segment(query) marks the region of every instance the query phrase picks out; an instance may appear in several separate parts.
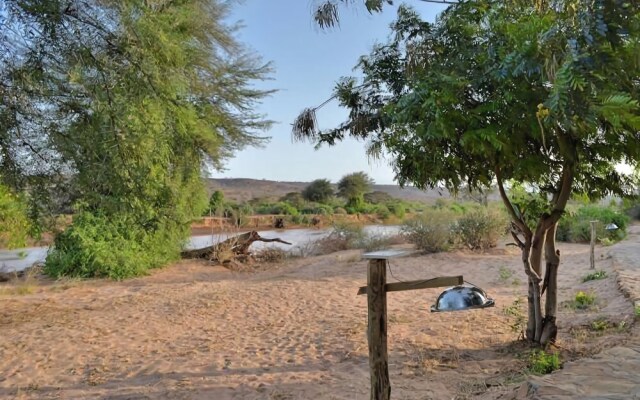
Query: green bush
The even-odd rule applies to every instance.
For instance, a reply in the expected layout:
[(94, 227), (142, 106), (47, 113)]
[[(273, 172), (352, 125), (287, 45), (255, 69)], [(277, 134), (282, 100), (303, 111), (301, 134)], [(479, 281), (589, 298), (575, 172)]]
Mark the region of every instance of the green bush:
[(377, 217), (384, 220), (389, 218), (391, 216), (391, 212), (390, 211), (385, 205), (381, 204), (375, 207), (375, 213)]
[(438, 210), (429, 210), (407, 221), (402, 225), (401, 230), (402, 235), (406, 237), (407, 241), (415, 245), (417, 249), (427, 252), (437, 252), (446, 251), (450, 249), (454, 243), (454, 236), (452, 232), (452, 228), (456, 222), (456, 215), (450, 211), (443, 209)]
[(596, 298), (595, 294), (591, 293), (587, 293), (583, 291), (576, 292), (575, 298), (573, 302), (573, 307), (582, 310), (589, 308), (596, 303)]
[[(606, 239), (614, 242), (623, 239), (626, 235), (627, 228), (629, 223), (629, 217), (618, 210), (617, 208), (591, 205), (579, 208), (576, 212), (565, 214), (561, 219), (558, 225), (557, 236), (558, 240), (570, 242), (589, 242), (591, 235), (590, 221), (599, 221), (596, 225), (596, 237), (600, 239)], [(604, 228), (611, 223), (615, 224), (619, 228), (616, 230), (608, 231)]]
[(496, 211), (481, 208), (476, 210), (471, 211), (459, 218), (454, 228), (455, 235), (461, 244), (473, 250), (486, 249), (491, 248), (496, 246), (499, 239), (506, 233), (508, 225), (507, 220), (503, 214)]
[(400, 219), (404, 218), (406, 214), (406, 209), (405, 205), (399, 202), (390, 202), (386, 204), (386, 205), (389, 211), (396, 217)]
[(535, 374), (547, 374), (559, 369), (560, 369), (561, 365), (560, 360), (558, 353), (553, 353), (549, 354), (542, 350), (534, 350), (531, 354), (529, 360), (529, 371)]
[(583, 278), (583, 282), (587, 282), (588, 281), (605, 279), (607, 276), (606, 272), (601, 270), (602, 271), (597, 271), (593, 273), (589, 274)]
[(56, 237), (52, 249), (47, 256), (44, 272), (53, 277), (58, 278), (64, 276), (88, 278), (95, 277), (106, 277), (119, 280), (144, 274), (150, 269), (162, 266), (179, 258), (182, 243), (187, 234), (186, 229), (169, 225), (157, 224), (154, 229), (145, 229), (130, 216), (123, 214), (107, 217), (86, 212), (75, 215), (72, 225)]
[(10, 192), (8, 188), (0, 184), (0, 248), (3, 247), (13, 248), (26, 246), (26, 242), (31, 225), (27, 216), (27, 208), (24, 201), (19, 197)]

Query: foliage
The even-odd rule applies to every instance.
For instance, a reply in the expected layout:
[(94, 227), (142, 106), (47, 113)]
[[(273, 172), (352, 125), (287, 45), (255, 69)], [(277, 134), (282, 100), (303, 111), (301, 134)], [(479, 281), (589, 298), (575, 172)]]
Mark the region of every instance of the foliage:
[(529, 358), (529, 369), (532, 373), (541, 375), (550, 373), (556, 370), (560, 369), (561, 365), (560, 358), (558, 353), (547, 353), (543, 350), (533, 350)]
[(316, 179), (309, 184), (302, 192), (302, 196), (308, 201), (323, 203), (325, 203), (334, 196), (334, 190), (332, 185), (329, 180), (325, 179)]
[(457, 217), (449, 211), (441, 211), (434, 210), (427, 211), (407, 221), (402, 225), (401, 230), (407, 241), (415, 245), (417, 249), (430, 253), (446, 251), (450, 249), (454, 244), (453, 226), (455, 225)]
[(499, 270), (499, 275), (500, 281), (502, 281), (504, 283), (510, 279), (513, 275), (513, 271), (510, 269), (504, 266), (501, 266)]
[(393, 197), (386, 192), (380, 191), (372, 191), (374, 192), (366, 193), (364, 195), (364, 199), (367, 203), (376, 204), (380, 204), (387, 203), (393, 200)]
[(384, 204), (380, 204), (376, 206), (375, 206), (374, 210), (377, 217), (384, 220), (390, 218), (391, 214), (390, 210)]
[(338, 183), (338, 195), (347, 200), (346, 209), (352, 208), (355, 212), (359, 212), (364, 205), (364, 195), (373, 183), (373, 181), (365, 172), (356, 172), (344, 176)]
[(511, 305), (504, 308), (504, 314), (511, 318), (510, 327), (514, 333), (522, 334), (524, 327), (526, 324), (526, 320), (523, 312), (523, 308), (524, 304), (521, 298), (517, 298)]
[[(342, 78), (335, 87), (334, 96), (349, 112), (347, 121), (329, 131), (319, 131), (315, 122), (315, 108), (305, 110), (293, 124), (293, 137), (332, 145), (349, 136), (366, 141), (368, 154), (388, 154), (399, 183), (424, 188), (444, 187), (454, 194), (464, 187), (475, 191), (496, 183), (513, 224), (513, 236), (522, 251), (522, 257), (530, 282), (530, 314), (526, 335), (533, 342), (542, 341), (543, 332), (555, 333), (556, 308), (547, 309), (548, 319), (541, 307), (542, 252), (547, 252), (550, 259), (555, 257), (555, 228), (572, 194), (586, 194), (591, 200), (607, 195), (627, 196), (633, 192), (632, 177), (619, 173), (615, 166), (622, 161), (635, 167), (640, 159), (640, 107), (636, 78), (640, 73), (637, 56), (640, 52), (640, 4), (627, 2), (623, 8), (617, 2), (586, 2), (575, 0), (551, 3), (546, 2), (477, 0), (460, 2), (446, 9), (435, 23), (423, 22), (416, 11), (400, 6), (389, 42), (375, 47), (369, 55), (361, 57), (357, 66), (364, 78)], [(505, 189), (509, 182), (519, 182), (531, 195), (521, 201), (510, 198)], [(547, 291), (548, 303), (555, 304), (555, 292)], [(548, 246), (533, 246), (544, 241), (548, 233)]]
[(31, 225), (27, 215), (27, 209), (24, 200), (14, 194), (5, 186), (0, 183), (0, 248), (8, 248), (25, 247)]
[(333, 225), (331, 232), (326, 236), (315, 242), (316, 253), (324, 254), (351, 249), (357, 247), (356, 244), (361, 242), (365, 237), (364, 227), (360, 224), (348, 223), (337, 223)]
[[(173, 227), (151, 231), (137, 225), (134, 218), (128, 214), (106, 216), (86, 212), (82, 212), (75, 216), (72, 225), (56, 237), (53, 248), (48, 255), (44, 272), (56, 278), (67, 276), (87, 278), (96, 277), (106, 277), (114, 279), (123, 279), (144, 274), (150, 269), (162, 266), (168, 261), (179, 259), (182, 240), (185, 234), (184, 229)], [(173, 223), (167, 220), (167, 224)]]
[(585, 282), (594, 280), (598, 280), (605, 279), (607, 276), (606, 271), (601, 270), (589, 274), (584, 277), (582, 281)]
[[(589, 242), (591, 235), (591, 221), (599, 221), (596, 225), (596, 237), (600, 239), (607, 239), (613, 241), (618, 241), (623, 239), (626, 235), (629, 222), (629, 217), (615, 208), (592, 205), (579, 208), (576, 212), (566, 214), (559, 220), (557, 236), (558, 240), (570, 242)], [(607, 231), (605, 227), (612, 223), (619, 227), (617, 230)]]
[[(77, 190), (85, 217), (78, 218), (57, 243), (61, 245), (49, 259), (51, 272), (123, 277), (163, 262), (157, 258), (163, 254), (167, 263), (189, 230), (185, 229), (192, 217), (203, 214), (207, 203), (201, 179), (201, 168), (206, 162), (217, 169), (240, 148), (265, 143), (257, 134), (270, 124), (253, 111), (256, 103), (268, 93), (253, 88), (253, 80), (265, 78), (270, 68), (244, 49), (235, 39), (235, 27), (227, 25), (228, 4), (215, 0), (192, 0), (158, 3), (139, 0), (67, 3), (54, 0), (31, 2), (7, 0), (0, 26), (1, 32), (10, 32), (0, 38), (0, 151), (5, 181), (17, 187), (31, 184), (33, 176), (66, 176)], [(93, 215), (113, 240), (93, 233), (85, 224), (87, 215)], [(145, 242), (152, 237), (172, 251), (157, 251)], [(127, 261), (133, 256), (132, 247), (140, 252), (141, 266), (136, 268)], [(115, 240), (111, 256), (102, 256), (103, 245)], [(124, 268), (118, 273), (101, 263), (107, 259), (117, 263), (111, 268)], [(122, 220), (131, 225), (132, 235), (123, 232)], [(59, 260), (68, 260), (73, 264), (63, 269)]]
[(223, 192), (216, 190), (211, 195), (209, 199), (207, 214), (211, 213), (217, 215), (221, 213), (224, 209), (225, 200)]
[(387, 203), (386, 205), (390, 212), (396, 217), (400, 219), (404, 218), (406, 214), (406, 206), (401, 202), (392, 201), (392, 202)]
[(591, 323), (591, 329), (595, 331), (602, 331), (607, 330), (610, 326), (609, 322), (605, 319), (597, 319)]
[(572, 304), (573, 307), (582, 310), (587, 309), (596, 303), (596, 298), (595, 294), (582, 291), (578, 291), (575, 296), (574, 300)]
[(472, 250), (486, 249), (491, 248), (496, 246), (499, 239), (506, 233), (508, 225), (506, 219), (503, 214), (483, 208), (468, 213), (459, 218), (454, 228), (454, 232), (461, 243)]
[(342, 207), (338, 207), (340, 206), (333, 208), (333, 213), (336, 214), (340, 215), (341, 214), (347, 214), (347, 211)]
[(299, 210), (303, 208), (305, 205), (305, 199), (301, 193), (297, 192), (289, 192), (280, 198), (280, 202), (285, 202), (289, 204), (295, 208)]

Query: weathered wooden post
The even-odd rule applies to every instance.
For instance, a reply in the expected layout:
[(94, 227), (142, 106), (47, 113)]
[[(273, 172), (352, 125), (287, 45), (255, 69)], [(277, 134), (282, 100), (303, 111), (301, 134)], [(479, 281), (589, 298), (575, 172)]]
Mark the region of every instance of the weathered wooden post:
[(367, 286), (368, 291), (367, 295), (368, 305), (368, 328), (367, 333), (369, 353), (369, 360), (371, 383), (371, 394), (370, 398), (373, 400), (389, 400), (391, 390), (388, 367), (387, 334), (387, 314), (386, 291), (385, 287), (386, 283), (386, 259), (370, 259), (368, 267)]
[(389, 400), (391, 391), (388, 367), (387, 334), (387, 292), (411, 290), (458, 285), (463, 283), (463, 276), (447, 277), (441, 277), (430, 279), (386, 284), (386, 268), (388, 259), (406, 256), (415, 252), (411, 251), (388, 250), (363, 254), (363, 259), (369, 259), (367, 279), (367, 286), (359, 288), (358, 295), (367, 294), (368, 312), (368, 321), (367, 334), (368, 344), (371, 388), (370, 395), (370, 400)]
[(590, 267), (591, 269), (595, 269), (595, 258), (594, 251), (596, 239), (596, 225), (598, 221), (590, 221), (591, 230), (590, 247)]

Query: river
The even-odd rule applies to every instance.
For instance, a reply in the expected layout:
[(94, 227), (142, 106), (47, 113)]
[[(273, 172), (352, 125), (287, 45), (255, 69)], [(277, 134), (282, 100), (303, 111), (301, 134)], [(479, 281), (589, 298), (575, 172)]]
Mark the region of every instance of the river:
[[(295, 253), (299, 253), (308, 245), (326, 236), (332, 231), (328, 229), (293, 229), (257, 231), (263, 238), (279, 238), (292, 244), (291, 246), (279, 243), (272, 243), (256, 242), (251, 246), (252, 250), (258, 250), (270, 247), (277, 247)], [(33, 247), (11, 250), (0, 250), (0, 272), (20, 271), (46, 259), (49, 247)], [(204, 235), (192, 236), (186, 245), (187, 249), (199, 248), (208, 246), (217, 243), (237, 234), (237, 231), (210, 235)], [(393, 235), (399, 233), (399, 226), (369, 225), (364, 227), (365, 233), (369, 235)]]

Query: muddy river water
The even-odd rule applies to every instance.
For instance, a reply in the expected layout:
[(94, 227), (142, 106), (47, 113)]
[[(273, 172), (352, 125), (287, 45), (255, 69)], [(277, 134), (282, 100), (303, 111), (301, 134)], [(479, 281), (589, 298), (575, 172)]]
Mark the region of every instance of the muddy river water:
[[(300, 252), (310, 244), (330, 234), (331, 229), (288, 229), (284, 230), (273, 230), (257, 231), (263, 238), (279, 238), (285, 241), (292, 243), (292, 245), (287, 245), (279, 243), (273, 243), (255, 242), (250, 249), (255, 250), (259, 250), (268, 247), (276, 247), (293, 252)], [(32, 247), (12, 250), (0, 250), (0, 272), (20, 271), (36, 263), (45, 261), (49, 247)], [(206, 235), (192, 236), (186, 245), (186, 248), (198, 248), (205, 247), (224, 240), (239, 233), (243, 232), (238, 232), (216, 233), (212, 235)], [(372, 235), (393, 235), (399, 233), (399, 226), (371, 225), (363, 227), (366, 233)]]

